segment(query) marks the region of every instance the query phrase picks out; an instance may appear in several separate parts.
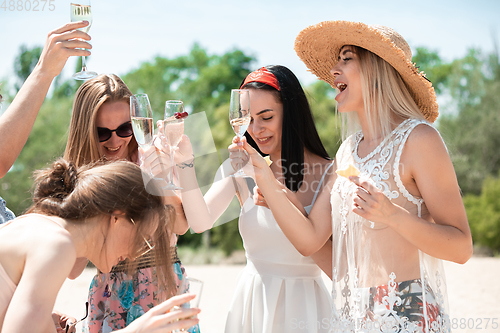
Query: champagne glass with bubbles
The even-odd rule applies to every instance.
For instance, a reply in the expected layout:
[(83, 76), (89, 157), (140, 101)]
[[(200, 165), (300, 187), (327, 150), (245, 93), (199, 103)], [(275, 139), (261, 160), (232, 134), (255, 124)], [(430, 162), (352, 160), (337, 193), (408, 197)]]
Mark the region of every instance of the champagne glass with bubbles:
[[(151, 147), (153, 143), (153, 139), (154, 131), (152, 110), (149, 99), (147, 94), (137, 94), (130, 97), (130, 110), (131, 120), (134, 136), (138, 144), (144, 151)], [(153, 177), (154, 180), (158, 181), (165, 182), (163, 179)], [(152, 172), (150, 169), (149, 172), (152, 176)]]
[[(236, 135), (241, 139), (244, 135), (250, 123), (250, 109), (249, 90), (245, 89), (232, 89), (231, 94), (229, 116), (230, 123)], [(242, 171), (241, 167), (233, 176), (246, 176), (246, 174)]]
[(147, 94), (137, 94), (130, 97), (130, 107), (131, 121), (135, 138), (140, 147), (144, 150), (148, 149), (152, 144), (154, 131), (153, 126), (153, 120), (152, 111), (148, 96)]
[[(89, 22), (89, 25), (85, 27), (79, 29), (87, 34), (92, 24), (92, 16), (91, 5), (90, 0), (72, 0), (70, 7), (71, 12), (70, 13), (71, 22), (77, 22), (85, 20)], [(86, 65), (86, 57), (82, 55), (82, 70), (74, 74), (72, 78), (79, 80), (87, 80), (96, 77), (97, 73), (92, 71), (88, 71)]]
[(182, 101), (178, 100), (170, 100), (165, 103), (164, 125), (163, 128), (164, 134), (170, 147), (171, 167), (170, 175), (170, 180), (166, 188), (170, 190), (178, 190), (183, 188), (176, 185), (173, 180), (174, 176), (174, 171), (175, 163), (174, 158), (175, 150), (177, 146), (181, 140), (184, 132), (184, 119), (187, 115), (187, 112), (184, 111), (184, 106)]

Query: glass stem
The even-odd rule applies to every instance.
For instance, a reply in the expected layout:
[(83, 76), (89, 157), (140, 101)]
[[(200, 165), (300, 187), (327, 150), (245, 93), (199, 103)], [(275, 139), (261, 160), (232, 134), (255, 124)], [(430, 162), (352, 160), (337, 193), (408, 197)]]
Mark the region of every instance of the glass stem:
[(82, 56), (82, 71), (86, 71), (86, 56)]

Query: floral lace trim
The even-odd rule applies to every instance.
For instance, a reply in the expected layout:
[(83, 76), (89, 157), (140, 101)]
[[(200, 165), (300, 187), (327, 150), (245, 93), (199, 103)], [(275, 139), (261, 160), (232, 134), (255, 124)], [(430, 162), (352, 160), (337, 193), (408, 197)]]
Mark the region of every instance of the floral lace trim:
[(403, 149), (406, 142), (413, 129), (417, 126), (421, 124), (425, 124), (431, 126), (428, 122), (421, 120), (414, 120), (410, 122), (408, 127), (403, 131), (404, 135), (400, 146), (397, 151), (394, 163), (394, 179), (399, 190), (403, 195), (406, 199), (418, 206), (418, 216), (421, 217), (421, 207), (424, 202), (423, 198), (417, 198), (410, 194), (408, 190), (407, 190), (402, 182), (400, 175), (400, 168), (399, 170), (400, 161)]
[(364, 137), (362, 131), (357, 132), (355, 135), (355, 143), (353, 153), (354, 158), (357, 163), (363, 163), (372, 158), (375, 154), (379, 153), (382, 148), (390, 138), (404, 126), (413, 119), (407, 119), (400, 124), (387, 136), (384, 139), (375, 149), (366, 156), (364, 158), (360, 158), (358, 154), (358, 147), (361, 140)]

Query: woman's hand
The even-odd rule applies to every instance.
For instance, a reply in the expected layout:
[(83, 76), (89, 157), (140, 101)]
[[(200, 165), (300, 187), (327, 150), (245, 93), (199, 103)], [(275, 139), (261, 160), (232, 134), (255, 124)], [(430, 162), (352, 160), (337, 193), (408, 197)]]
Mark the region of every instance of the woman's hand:
[(247, 163), (243, 169), (246, 174), (247, 172), (245, 168), (251, 169), (248, 171), (248, 175), (250, 175), (254, 178), (258, 185), (262, 182), (275, 182), (276, 179), (271, 169), (267, 163), (264, 159), (253, 147), (249, 145), (245, 137), (243, 137), (240, 142), (236, 136), (233, 140), (233, 144), (228, 149), (242, 148), (248, 155), (250, 159), (250, 163)]
[(245, 174), (254, 178), (254, 174), (252, 166), (249, 162), (250, 160), (249, 156), (243, 148), (243, 144), (239, 137), (235, 136), (232, 141), (232, 144), (228, 148), (229, 156), (232, 168), (233, 168), (234, 172), (238, 171), (238, 170), (242, 169)]
[[(184, 134), (181, 140), (175, 149), (174, 159), (177, 166), (181, 166), (183, 164), (192, 164), (194, 159), (194, 155), (192, 146), (190, 140), (188, 136)], [(157, 123), (159, 142), (158, 140), (157, 146), (166, 154), (170, 157), (170, 146), (167, 139), (163, 133), (163, 129), (164, 123), (161, 119)]]
[(69, 23), (59, 28), (54, 30), (49, 33), (38, 63), (37, 66), (42, 71), (53, 77), (59, 75), (67, 60), (71, 56), (88, 56), (92, 53), (88, 50), (93, 47), (87, 41), (92, 38), (86, 33), (77, 29), (85, 27), (90, 23), (86, 21), (81, 22), (77, 22)]
[(151, 146), (145, 150), (139, 147), (140, 162), (140, 166), (145, 172), (149, 174), (155, 178), (163, 179), (167, 180), (169, 176), (170, 160), (169, 155), (165, 153), (162, 149), (158, 148), (158, 144), (159, 138), (155, 137)]
[(355, 192), (354, 191), (355, 196), (353, 199), (353, 212), (366, 219), (371, 222), (382, 223), (391, 226), (395, 226), (390, 222), (398, 219), (398, 215), (404, 212), (404, 209), (394, 204), (378, 189), (368, 180), (362, 180), (357, 176), (350, 176), (348, 179), (358, 186)]
[(265, 199), (258, 186), (255, 186), (254, 189), (254, 197), (253, 195), (255, 205), (264, 207), (269, 208)]
[(171, 332), (175, 330), (187, 329), (199, 323), (197, 316), (200, 311), (198, 308), (175, 308), (195, 298), (195, 294), (182, 294), (184, 295), (175, 296), (160, 304), (154, 307), (142, 316), (134, 321), (128, 326), (119, 332), (141, 332), (162, 333)]

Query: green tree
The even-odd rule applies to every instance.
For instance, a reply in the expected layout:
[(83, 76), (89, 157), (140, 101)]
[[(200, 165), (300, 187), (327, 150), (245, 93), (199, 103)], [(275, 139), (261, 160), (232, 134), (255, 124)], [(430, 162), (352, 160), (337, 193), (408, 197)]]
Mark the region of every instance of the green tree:
[(14, 164), (12, 169), (0, 180), (2, 197), (6, 200), (9, 208), (17, 215), (22, 214), (31, 204), (31, 197), (30, 192), (33, 182), (32, 174), (35, 170), (46, 167), (63, 153), (67, 138), (67, 131), (69, 124), (72, 101), (70, 97), (65, 99), (56, 99), (45, 101), (39, 112), (38, 116), (31, 133), (23, 150)]
[(446, 88), (448, 84), (448, 78), (450, 74), (451, 68), (451, 64), (444, 63), (440, 57), (437, 51), (430, 51), (424, 47), (417, 47), (416, 54), (412, 57), (412, 61), (418, 66), (419, 70), (423, 71), (428, 79), (432, 82), (436, 92), (439, 96)]
[(19, 54), (16, 58), (16, 60), (14, 63), (14, 70), (17, 77), (18, 81), (15, 85), (16, 90), (19, 90), (26, 79), (31, 73), (38, 62), (40, 56), (43, 48), (39, 46), (34, 47), (30, 49), (25, 45), (21, 45)]
[(456, 60), (451, 63), (451, 73), (449, 79), (449, 91), (457, 112), (442, 115), (439, 121), (439, 128), (449, 148), (451, 157), (454, 163), (459, 183), (464, 193), (473, 193), (478, 195), (481, 191), (481, 184), (488, 175), (496, 175), (500, 169), (500, 133), (498, 129), (500, 125), (500, 66), (496, 52), (485, 57), (478, 50), (471, 50), (465, 58)]
[(489, 176), (484, 181), (482, 185), (482, 190), (480, 195), (469, 194), (464, 197), (464, 204), (466, 208), (469, 222), (473, 239), (476, 244), (487, 247), (493, 250), (495, 254), (500, 254), (500, 177), (493, 177)]
[(304, 88), (308, 99), (313, 115), (318, 133), (326, 150), (331, 158), (334, 158), (337, 151), (342, 141), (341, 125), (341, 121), (336, 111), (335, 90), (327, 83), (323, 81), (318, 81)]

